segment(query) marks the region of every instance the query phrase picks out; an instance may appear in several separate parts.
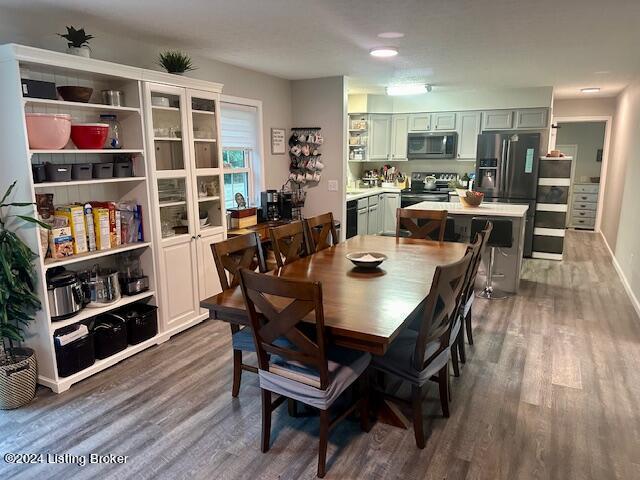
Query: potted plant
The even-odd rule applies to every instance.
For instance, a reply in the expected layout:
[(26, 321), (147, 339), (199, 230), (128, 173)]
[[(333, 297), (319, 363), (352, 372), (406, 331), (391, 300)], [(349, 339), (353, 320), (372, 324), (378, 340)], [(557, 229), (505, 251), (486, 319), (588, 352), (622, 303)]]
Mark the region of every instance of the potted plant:
[(13, 182), (0, 201), (0, 409), (13, 409), (29, 403), (35, 396), (37, 373), (36, 353), (30, 348), (19, 347), (24, 340), (24, 330), (33, 319), (36, 312), (42, 307), (35, 290), (36, 278), (33, 262), (36, 256), (22, 240), (12, 231), (7, 228), (7, 222), (12, 218), (49, 228), (49, 226), (29, 216), (5, 214), (5, 208), (31, 206), (33, 203), (9, 202), (9, 197), (17, 182)]
[(68, 42), (68, 53), (84, 57), (90, 58), (91, 50), (88, 41), (94, 38), (94, 36), (86, 34), (83, 27), (77, 30), (72, 26), (66, 26), (67, 32), (66, 34), (58, 34), (60, 37), (65, 38)]
[(176, 50), (169, 50), (159, 54), (158, 60), (158, 64), (165, 69), (168, 73), (181, 75), (187, 71), (191, 71), (196, 69), (193, 65), (190, 57), (184, 53)]

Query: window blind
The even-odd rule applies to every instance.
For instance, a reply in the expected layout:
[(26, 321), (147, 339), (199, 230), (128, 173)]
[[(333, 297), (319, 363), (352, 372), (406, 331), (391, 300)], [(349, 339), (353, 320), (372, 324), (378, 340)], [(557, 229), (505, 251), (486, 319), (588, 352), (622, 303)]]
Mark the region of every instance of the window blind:
[(244, 149), (256, 149), (258, 135), (257, 108), (249, 106), (221, 102), (221, 135), (222, 147), (229, 149), (233, 148)]

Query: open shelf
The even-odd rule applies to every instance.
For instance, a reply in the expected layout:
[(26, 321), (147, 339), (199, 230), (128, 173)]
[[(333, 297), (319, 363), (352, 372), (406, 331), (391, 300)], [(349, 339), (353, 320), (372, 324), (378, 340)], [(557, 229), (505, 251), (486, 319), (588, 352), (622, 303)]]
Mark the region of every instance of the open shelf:
[(194, 138), (194, 142), (199, 143), (197, 142), (208, 143), (216, 143), (217, 141), (217, 139), (209, 138)]
[(29, 151), (32, 154), (142, 154), (144, 149), (67, 149), (47, 150), (33, 149)]
[(178, 137), (154, 137), (154, 141), (168, 141), (181, 142), (182, 140), (182, 138)]
[(114, 178), (83, 180), (74, 180), (66, 182), (52, 182), (34, 183), (34, 189), (47, 189), (61, 187), (84, 185), (106, 184), (113, 183), (138, 182), (146, 181), (146, 177), (112, 177)]
[(89, 110), (100, 110), (110, 112), (110, 111), (125, 112), (131, 112), (140, 113), (140, 109), (134, 107), (116, 106), (101, 104), (76, 102), (57, 100), (33, 98), (24, 98), (25, 105), (43, 105), (60, 107), (66, 109)]
[(206, 197), (200, 197), (198, 198), (198, 202), (203, 202), (220, 200), (220, 196), (208, 196)]
[(149, 242), (138, 242), (124, 245), (106, 250), (76, 254), (72, 256), (61, 259), (55, 259), (49, 258), (44, 260), (45, 269), (49, 269), (58, 266), (68, 265), (88, 260), (91, 260), (108, 256), (124, 252), (148, 247), (152, 244)]
[(181, 110), (177, 107), (156, 106), (152, 106), (153, 111), (154, 110), (173, 111), (178, 111)]
[(211, 115), (215, 115), (215, 112), (211, 111), (199, 110), (192, 109), (192, 113), (198, 114)]
[(127, 305), (143, 300), (155, 295), (154, 291), (149, 290), (136, 295), (128, 296), (123, 295), (121, 299), (116, 302), (100, 307), (86, 307), (83, 309), (76, 315), (70, 318), (64, 320), (51, 322), (51, 330), (52, 332), (58, 329), (87, 319), (98, 315), (103, 314), (121, 307)]
[(186, 200), (181, 201), (163, 202), (159, 202), (159, 206), (160, 208), (167, 207), (173, 207), (177, 206), (186, 205)]

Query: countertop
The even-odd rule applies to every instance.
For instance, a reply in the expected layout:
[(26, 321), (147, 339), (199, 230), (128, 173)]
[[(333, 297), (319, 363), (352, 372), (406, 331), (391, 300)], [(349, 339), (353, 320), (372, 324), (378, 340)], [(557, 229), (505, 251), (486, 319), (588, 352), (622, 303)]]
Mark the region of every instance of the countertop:
[(364, 188), (353, 190), (348, 190), (346, 194), (346, 201), (361, 199), (373, 195), (384, 193), (400, 193), (402, 189), (398, 187), (374, 187), (372, 188)]
[(408, 209), (427, 210), (447, 210), (449, 214), (462, 215), (485, 216), (523, 217), (524, 217), (528, 209), (528, 205), (521, 205), (502, 203), (483, 203), (478, 207), (463, 207), (460, 202), (430, 202), (426, 201), (407, 207)]

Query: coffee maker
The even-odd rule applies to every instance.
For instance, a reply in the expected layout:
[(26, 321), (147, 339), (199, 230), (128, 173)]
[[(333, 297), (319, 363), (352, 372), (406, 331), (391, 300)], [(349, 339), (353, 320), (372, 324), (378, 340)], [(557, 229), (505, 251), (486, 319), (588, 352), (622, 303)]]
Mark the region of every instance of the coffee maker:
[(293, 196), (292, 192), (286, 192), (282, 191), (284, 192), (280, 192), (279, 199), (279, 209), (280, 217), (284, 219), (294, 219), (294, 207)]
[(269, 221), (278, 221), (281, 217), (279, 200), (280, 196), (277, 190), (273, 189), (261, 193), (261, 205), (264, 218)]

